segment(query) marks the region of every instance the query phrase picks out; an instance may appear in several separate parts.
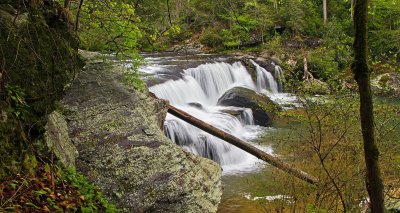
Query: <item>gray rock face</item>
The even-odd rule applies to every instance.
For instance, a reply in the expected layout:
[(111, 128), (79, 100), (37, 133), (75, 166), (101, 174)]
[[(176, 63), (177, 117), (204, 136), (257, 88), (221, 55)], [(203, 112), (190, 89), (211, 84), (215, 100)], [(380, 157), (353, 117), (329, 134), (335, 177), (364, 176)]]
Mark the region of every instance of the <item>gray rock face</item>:
[(396, 73), (387, 73), (380, 75), (375, 78), (371, 81), (373, 91), (378, 94), (381, 95), (400, 97), (400, 76)]
[(86, 70), (82, 72), (68, 91), (63, 101), (65, 105), (69, 129), (69, 135), (79, 150), (79, 157), (76, 162), (77, 170), (88, 176), (89, 180), (99, 186), (105, 195), (126, 212), (216, 212), (221, 195), (221, 168), (215, 163), (210, 160), (193, 155), (184, 151), (164, 136), (160, 126), (166, 114), (166, 102), (153, 99), (145, 92), (141, 92), (121, 83), (122, 79), (122, 72), (120, 67), (106, 67), (100, 63), (88, 65)]
[(249, 89), (240, 87), (236, 87), (230, 90), (229, 90), (224, 94), (221, 97), (218, 101), (218, 105), (223, 106), (231, 106), (248, 108), (252, 109), (255, 124), (263, 126), (268, 126), (272, 121), (273, 116), (274, 118), (274, 113), (282, 109), (277, 104), (272, 101), (266, 96)]
[(78, 155), (78, 153), (74, 145), (69, 137), (68, 132), (67, 122), (65, 120), (64, 116), (57, 112), (53, 112), (48, 116), (48, 120), (45, 129), (44, 138), (46, 146), (47, 144), (46, 150), (54, 153), (54, 154), (60, 161), (62, 165), (66, 168), (75, 168), (75, 160)]

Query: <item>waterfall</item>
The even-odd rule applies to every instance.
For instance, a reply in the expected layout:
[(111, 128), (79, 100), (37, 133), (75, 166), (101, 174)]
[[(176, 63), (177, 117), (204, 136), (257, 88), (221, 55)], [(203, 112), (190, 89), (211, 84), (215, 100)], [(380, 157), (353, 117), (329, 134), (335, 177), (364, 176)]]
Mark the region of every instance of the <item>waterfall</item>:
[(273, 62), (270, 63), (274, 66), (274, 76), (276, 80), (276, 81), (278, 84), (278, 91), (281, 92), (283, 91), (283, 86), (282, 81), (283, 73), (282, 68), (278, 65), (277, 65)]
[(270, 90), (270, 92), (274, 93), (278, 93), (278, 85), (272, 74), (262, 67), (252, 60), (250, 58), (250, 62), (255, 66), (257, 74), (257, 89), (260, 91), (267, 89), (265, 90)]
[[(169, 100), (170, 104), (198, 118), (203, 121), (212, 125), (246, 141), (254, 139), (260, 131), (261, 127), (254, 125), (253, 113), (250, 109), (226, 106), (217, 106), (218, 99), (227, 91), (232, 88), (239, 86), (258, 91), (262, 91), (268, 89), (278, 93), (278, 87), (272, 75), (253, 61), (251, 62), (257, 67), (257, 82), (254, 83), (251, 76), (243, 65), (239, 62), (229, 64), (224, 62), (214, 63), (206, 63), (194, 68), (184, 70), (182, 79), (176, 80), (172, 80), (150, 87), (150, 91), (154, 93), (160, 98)], [(221, 165), (225, 172), (238, 169), (245, 170), (249, 167), (253, 167), (257, 159), (253, 156), (185, 122), (178, 119), (172, 115), (168, 115), (164, 127), (166, 135), (173, 141), (183, 147), (184, 149), (193, 153), (213, 160)], [(229, 114), (231, 111), (240, 112), (240, 113)]]
[(254, 122), (253, 113), (251, 109), (247, 109), (247, 108), (243, 110), (240, 115), (239, 118), (241, 122), (247, 125), (254, 125)]
[(244, 66), (239, 62), (237, 62), (231, 65), (226, 63), (215, 63), (211, 64), (209, 63), (201, 65), (196, 68), (192, 68), (185, 71), (185, 73), (193, 77), (201, 86), (201, 87), (207, 96), (215, 105), (217, 102), (219, 97), (227, 90), (236, 86), (240, 86), (252, 88), (255, 86), (249, 74)]

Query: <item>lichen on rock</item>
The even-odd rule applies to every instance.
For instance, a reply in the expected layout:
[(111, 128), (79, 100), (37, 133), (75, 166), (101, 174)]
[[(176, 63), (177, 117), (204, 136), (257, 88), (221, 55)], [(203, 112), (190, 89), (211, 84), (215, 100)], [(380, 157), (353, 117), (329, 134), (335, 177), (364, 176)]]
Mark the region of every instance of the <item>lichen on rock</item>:
[(75, 169), (75, 160), (78, 155), (78, 153), (68, 134), (68, 128), (64, 116), (59, 113), (55, 111), (49, 115), (47, 123), (45, 127), (44, 140), (47, 147), (47, 151), (55, 154), (57, 158), (65, 168), (71, 168)]
[(188, 153), (165, 137), (160, 126), (166, 114), (167, 103), (150, 97), (148, 92), (139, 91), (124, 84), (122, 66), (112, 65), (106, 65), (102, 63), (87, 64), (86, 70), (82, 72), (66, 93), (63, 101), (69, 128), (69, 135), (79, 150), (79, 156), (76, 161), (77, 170), (88, 176), (89, 180), (99, 186), (107, 198), (111, 199), (117, 206), (127, 212), (216, 212), (221, 194), (221, 168), (215, 163), (210, 160)]

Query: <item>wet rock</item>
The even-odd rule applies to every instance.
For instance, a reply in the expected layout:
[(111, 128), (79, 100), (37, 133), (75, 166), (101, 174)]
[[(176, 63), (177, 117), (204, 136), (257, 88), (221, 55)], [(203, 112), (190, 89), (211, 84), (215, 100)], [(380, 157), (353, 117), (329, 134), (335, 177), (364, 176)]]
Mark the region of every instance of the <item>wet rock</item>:
[(221, 111), (227, 114), (231, 115), (238, 118), (242, 115), (243, 111), (243, 109), (238, 109), (240, 110), (223, 110)]
[(279, 65), (283, 62), (278, 58), (273, 56), (273, 57), (270, 58), (272, 62), (273, 61), (276, 65)]
[(267, 126), (271, 123), (274, 116), (277, 111), (281, 110), (281, 107), (272, 101), (266, 96), (249, 89), (240, 87), (236, 87), (224, 93), (218, 101), (218, 105), (223, 106), (231, 106), (248, 108), (252, 109), (255, 125)]
[(199, 103), (193, 102), (194, 103), (189, 103), (187, 104), (198, 109), (203, 109), (203, 106)]
[(247, 72), (251, 75), (252, 80), (255, 82), (257, 81), (257, 72), (255, 66), (251, 63), (249, 59), (242, 59), (240, 60), (242, 64), (246, 67)]
[(255, 60), (255, 62), (265, 69), (273, 74), (275, 71), (275, 64), (274, 66), (272, 62), (274, 61), (268, 60)]
[(248, 72), (252, 77), (253, 81), (256, 82), (257, 80), (257, 71), (255, 66), (250, 60), (250, 59), (257, 63), (257, 64), (273, 74), (274, 74), (275, 70), (275, 65), (273, 65), (273, 61), (268, 59), (262, 58), (246, 58), (240, 60), (245, 67)]
[(77, 170), (85, 175), (102, 190), (105, 196), (126, 212), (216, 212), (221, 195), (221, 168), (215, 163), (210, 160), (188, 153), (167, 138), (160, 127), (166, 114), (168, 103), (160, 100), (156, 100), (146, 92), (136, 90), (122, 82), (122, 68), (118, 66), (106, 67), (100, 63), (87, 65), (86, 71), (81, 73), (66, 94), (63, 100), (68, 121), (69, 135), (79, 150), (79, 156), (76, 161)]
[(186, 43), (184, 44), (179, 44), (174, 46), (167, 51), (176, 52), (186, 53), (188, 54), (201, 53), (203, 48), (205, 46), (199, 43)]

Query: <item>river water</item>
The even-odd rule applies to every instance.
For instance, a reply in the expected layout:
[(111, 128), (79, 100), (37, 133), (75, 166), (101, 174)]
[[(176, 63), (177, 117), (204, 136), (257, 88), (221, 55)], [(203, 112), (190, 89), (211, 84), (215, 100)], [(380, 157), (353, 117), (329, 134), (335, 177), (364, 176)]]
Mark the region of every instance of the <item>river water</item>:
[[(274, 132), (274, 128), (254, 125), (253, 115), (251, 109), (228, 106), (218, 106), (218, 99), (226, 92), (235, 87), (243, 87), (268, 96), (272, 100), (283, 105), (294, 103), (295, 97), (282, 92), (283, 86), (279, 79), (282, 74), (282, 69), (271, 62), (268, 70), (258, 64), (254, 59), (241, 59), (220, 55), (201, 54), (193, 55), (184, 55), (161, 53), (154, 54), (142, 54), (147, 63), (139, 68), (142, 78), (157, 97), (169, 100), (170, 104), (216, 127), (236, 136), (273, 155), (274, 153), (271, 147), (252, 143), (261, 133)], [(245, 152), (168, 114), (164, 125), (166, 136), (189, 152), (211, 159), (220, 164), (223, 170), (223, 178), (224, 194), (220, 205), (219, 212), (241, 212), (245, 210), (236, 200), (258, 200), (252, 193), (263, 185), (269, 184), (256, 181), (256, 185), (242, 183), (250, 178), (259, 178), (261, 174), (266, 181), (265, 172), (269, 170), (266, 164)], [(253, 66), (253, 77), (250, 70), (244, 65), (242, 60), (248, 60)], [(239, 116), (232, 115), (231, 111), (236, 111)], [(275, 194), (265, 198), (275, 199)], [(269, 191), (262, 188), (260, 192)], [(252, 212), (248, 208), (245, 212)]]

